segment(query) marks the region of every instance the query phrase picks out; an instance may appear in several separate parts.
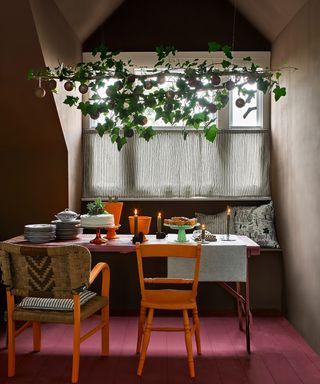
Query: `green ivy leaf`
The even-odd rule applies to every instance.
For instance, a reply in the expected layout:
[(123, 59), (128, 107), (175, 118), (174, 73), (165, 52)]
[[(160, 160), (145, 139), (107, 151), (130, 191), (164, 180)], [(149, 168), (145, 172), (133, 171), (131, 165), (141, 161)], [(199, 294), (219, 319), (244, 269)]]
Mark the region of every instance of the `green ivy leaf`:
[(116, 140), (118, 151), (121, 151), (122, 147), (127, 143), (127, 139), (124, 137), (122, 137), (118, 136)]
[(233, 59), (232, 53), (231, 51), (231, 47), (227, 45), (226, 45), (222, 47), (222, 50), (227, 58), (232, 59)]
[(147, 128), (142, 132), (141, 137), (142, 137), (148, 142), (156, 133), (153, 129), (152, 127), (149, 127)]
[(102, 137), (107, 130), (106, 126), (103, 124), (98, 123), (96, 127), (96, 131), (97, 131), (100, 137)]
[(214, 123), (213, 125), (209, 126), (211, 127), (205, 129), (205, 136), (208, 141), (213, 142), (215, 142), (214, 141), (219, 130), (218, 129)]
[(27, 73), (27, 79), (29, 80), (33, 79), (34, 75), (34, 73), (32, 69), (29, 69)]
[(286, 95), (286, 88), (282, 87), (281, 87), (277, 85), (274, 89), (273, 92), (275, 96), (275, 101), (278, 101), (281, 97)]
[(222, 64), (223, 68), (228, 68), (231, 64), (231, 62), (226, 60), (223, 60), (221, 64)]
[(211, 52), (215, 52), (221, 49), (221, 45), (215, 42), (208, 42), (208, 51)]
[(64, 104), (66, 104), (70, 106), (70, 107), (76, 105), (79, 100), (79, 97), (71, 96), (67, 96), (65, 100), (64, 99)]
[(95, 48), (94, 50), (93, 48), (92, 55), (95, 56), (99, 53), (100, 54), (100, 58), (101, 60), (105, 60), (107, 57), (108, 50), (106, 46), (103, 44), (99, 45), (101, 46)]
[(245, 57), (242, 59), (245, 61), (252, 61), (252, 58), (249, 56)]
[(264, 78), (259, 77), (257, 81), (257, 89), (263, 92), (264, 93), (266, 93), (268, 89), (270, 84), (269, 83), (268, 81), (263, 79)]

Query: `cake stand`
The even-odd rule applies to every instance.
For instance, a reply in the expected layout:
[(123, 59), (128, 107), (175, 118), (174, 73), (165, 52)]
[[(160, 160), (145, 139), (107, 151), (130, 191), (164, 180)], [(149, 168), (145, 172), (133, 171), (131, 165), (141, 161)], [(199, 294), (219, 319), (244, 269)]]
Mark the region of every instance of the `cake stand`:
[(101, 235), (101, 228), (105, 228), (103, 227), (90, 226), (86, 225), (87, 226), (81, 226), (84, 228), (91, 228), (89, 229), (95, 228), (96, 230), (96, 237), (90, 241), (91, 244), (100, 245), (107, 243), (109, 241), (105, 238), (102, 238)]
[(107, 233), (103, 238), (108, 240), (115, 239), (119, 238), (119, 235), (117, 235), (116, 231), (120, 228), (121, 224), (119, 224), (117, 225), (112, 226), (108, 227), (104, 227), (107, 229)]
[(171, 228), (171, 229), (178, 230), (178, 235), (176, 240), (174, 241), (177, 242), (182, 243), (189, 242), (189, 241), (186, 237), (186, 230), (190, 230), (200, 225), (198, 222), (197, 224), (193, 225), (180, 225), (164, 224), (164, 226), (167, 226)]

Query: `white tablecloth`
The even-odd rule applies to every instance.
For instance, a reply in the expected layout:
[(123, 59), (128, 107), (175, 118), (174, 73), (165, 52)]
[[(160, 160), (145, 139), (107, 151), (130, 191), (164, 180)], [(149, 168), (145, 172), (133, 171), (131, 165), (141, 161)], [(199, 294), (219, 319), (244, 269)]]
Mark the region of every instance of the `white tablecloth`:
[[(247, 277), (247, 258), (246, 245), (239, 239), (235, 236), (230, 235), (230, 239), (234, 241), (223, 241), (224, 235), (217, 235), (218, 241), (207, 244), (202, 244), (201, 260), (200, 267), (199, 281), (241, 282), (245, 282)], [(168, 260), (168, 277), (193, 278), (194, 266), (194, 260), (190, 259), (173, 258), (169, 257)], [(170, 235), (169, 241), (170, 240), (174, 241), (174, 235)], [(191, 239), (191, 234), (186, 237), (194, 243)]]

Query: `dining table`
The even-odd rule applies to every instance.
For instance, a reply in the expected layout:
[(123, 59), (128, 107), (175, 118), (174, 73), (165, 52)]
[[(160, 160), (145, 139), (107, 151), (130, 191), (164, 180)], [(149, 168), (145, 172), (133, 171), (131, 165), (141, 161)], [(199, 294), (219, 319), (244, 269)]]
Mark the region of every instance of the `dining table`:
[[(202, 242), (202, 247), (201, 264), (199, 277), (199, 281), (214, 282), (218, 284), (226, 291), (236, 299), (239, 329), (245, 332), (246, 336), (246, 348), (248, 353), (250, 353), (250, 326), (252, 322), (252, 315), (250, 309), (250, 282), (248, 266), (250, 257), (257, 257), (260, 253), (260, 246), (247, 236), (231, 235), (228, 238), (224, 235), (216, 235), (216, 241), (212, 242)], [(119, 234), (118, 238), (109, 240), (105, 243), (99, 245), (91, 243), (93, 236), (92, 234), (81, 234), (76, 239), (70, 240), (57, 240), (44, 243), (31, 243), (25, 239), (23, 235), (19, 235), (5, 241), (22, 246), (45, 247), (51, 247), (73, 245), (80, 245), (86, 247), (90, 252), (99, 254), (108, 253), (117, 253), (126, 254), (135, 252), (135, 245), (132, 241), (132, 235), (128, 234)], [(147, 235), (147, 244), (182, 244), (177, 241), (177, 234), (169, 234), (163, 239), (157, 239), (155, 235)], [(167, 275), (178, 277), (180, 272), (183, 275), (188, 274), (188, 265), (180, 267), (173, 261), (168, 261), (167, 270)], [(192, 235), (187, 235), (187, 245), (194, 246), (199, 243), (193, 239)]]

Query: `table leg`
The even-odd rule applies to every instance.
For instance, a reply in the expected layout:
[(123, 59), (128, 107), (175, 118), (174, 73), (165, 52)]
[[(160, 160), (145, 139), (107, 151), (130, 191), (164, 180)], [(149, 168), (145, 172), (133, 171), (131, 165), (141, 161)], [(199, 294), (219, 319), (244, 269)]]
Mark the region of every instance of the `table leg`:
[[(243, 331), (242, 312), (241, 302), (240, 299), (237, 299), (237, 310), (238, 314), (239, 328), (242, 332)], [(240, 282), (236, 282), (236, 291), (240, 296), (241, 292), (241, 289)]]

